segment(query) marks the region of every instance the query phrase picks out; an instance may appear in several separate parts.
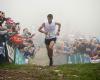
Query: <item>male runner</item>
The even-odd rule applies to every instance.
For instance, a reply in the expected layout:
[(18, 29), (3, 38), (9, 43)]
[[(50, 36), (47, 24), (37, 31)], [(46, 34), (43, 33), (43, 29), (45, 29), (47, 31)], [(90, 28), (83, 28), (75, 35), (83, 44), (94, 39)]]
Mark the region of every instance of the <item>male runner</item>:
[[(45, 34), (45, 43), (47, 50), (48, 55), (50, 62), (49, 61), (49, 66), (52, 66), (53, 64), (53, 48), (57, 38), (56, 36), (59, 35), (60, 31), (61, 25), (60, 23), (56, 22), (53, 21), (53, 15), (52, 14), (48, 14), (47, 17), (47, 22), (45, 22), (39, 27), (38, 31)], [(56, 30), (56, 26), (58, 26), (57, 33)]]

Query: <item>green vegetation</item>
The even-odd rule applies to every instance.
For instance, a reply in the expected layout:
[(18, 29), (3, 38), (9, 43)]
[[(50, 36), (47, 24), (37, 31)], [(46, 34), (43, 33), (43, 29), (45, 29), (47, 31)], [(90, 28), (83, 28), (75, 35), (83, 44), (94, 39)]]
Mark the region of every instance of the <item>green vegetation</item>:
[(99, 63), (97, 64), (71, 64), (56, 66), (51, 67), (47, 66), (43, 66), (29, 65), (20, 65), (8, 64), (4, 64), (0, 65), (0, 80), (100, 80), (100, 65)]

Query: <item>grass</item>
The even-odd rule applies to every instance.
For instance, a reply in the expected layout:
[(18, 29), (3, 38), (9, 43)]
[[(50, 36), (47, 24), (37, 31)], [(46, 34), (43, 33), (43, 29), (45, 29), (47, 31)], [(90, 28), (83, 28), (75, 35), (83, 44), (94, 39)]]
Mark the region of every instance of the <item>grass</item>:
[(70, 64), (57, 66), (51, 67), (45, 66), (44, 68), (44, 66), (28, 65), (20, 65), (8, 64), (4, 64), (0, 65), (0, 80), (100, 80), (100, 65), (99, 63), (97, 64)]

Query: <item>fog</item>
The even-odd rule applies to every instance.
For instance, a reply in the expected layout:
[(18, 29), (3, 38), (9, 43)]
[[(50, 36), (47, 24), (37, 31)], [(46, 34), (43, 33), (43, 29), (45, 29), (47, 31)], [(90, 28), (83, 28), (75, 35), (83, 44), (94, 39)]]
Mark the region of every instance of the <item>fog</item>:
[(20, 22), (22, 28), (27, 27), (33, 32), (37, 32), (38, 27), (46, 20), (46, 15), (50, 13), (54, 15), (54, 20), (61, 23), (62, 24), (61, 33), (62, 36), (65, 35), (72, 33), (76, 33), (78, 32), (86, 34), (92, 34), (98, 36), (100, 35), (100, 4), (100, 0), (0, 0), (0, 10), (4, 11), (6, 13), (6, 17), (10, 17), (14, 19), (16, 21)]

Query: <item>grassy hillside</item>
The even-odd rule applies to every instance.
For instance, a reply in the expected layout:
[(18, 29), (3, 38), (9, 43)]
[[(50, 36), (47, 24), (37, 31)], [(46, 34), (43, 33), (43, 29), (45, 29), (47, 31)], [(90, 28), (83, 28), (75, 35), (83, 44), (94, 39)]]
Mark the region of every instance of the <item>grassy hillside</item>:
[(45, 66), (28, 65), (21, 65), (5, 64), (7, 65), (2, 64), (1, 66), (0, 64), (0, 80), (100, 80), (100, 64), (74, 64), (64, 65), (51, 67)]

